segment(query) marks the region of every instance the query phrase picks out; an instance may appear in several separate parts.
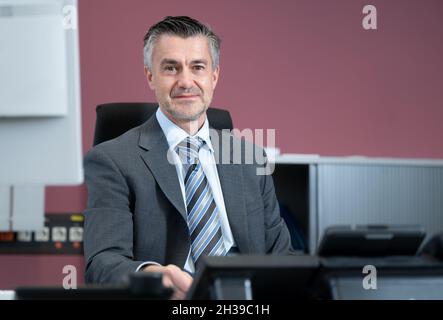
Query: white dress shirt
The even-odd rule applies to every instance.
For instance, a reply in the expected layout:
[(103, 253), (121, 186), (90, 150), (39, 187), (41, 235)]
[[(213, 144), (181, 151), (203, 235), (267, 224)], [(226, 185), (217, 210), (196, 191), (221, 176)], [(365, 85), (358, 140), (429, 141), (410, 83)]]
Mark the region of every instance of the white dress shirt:
[[(193, 136), (202, 138), (206, 143), (199, 149), (199, 161), (201, 162), (203, 171), (207, 179), (212, 191), (214, 199), (220, 215), (223, 240), (227, 252), (235, 245), (226, 210), (222, 191), (214, 156), (214, 152), (210, 138), (208, 121), (207, 117), (201, 129)], [(161, 128), (167, 139), (169, 146), (169, 154), (168, 159), (172, 159), (176, 168), (177, 173), (183, 197), (183, 202), (186, 208), (186, 196), (185, 191), (183, 165), (175, 149), (178, 144), (186, 138), (189, 134), (175, 124), (164, 115), (160, 108), (157, 109), (156, 116)], [(185, 264), (183, 268), (190, 273), (194, 273), (195, 269), (190, 250)], [(142, 264), (137, 268), (137, 272), (142, 267), (149, 264), (158, 264), (151, 261)]]

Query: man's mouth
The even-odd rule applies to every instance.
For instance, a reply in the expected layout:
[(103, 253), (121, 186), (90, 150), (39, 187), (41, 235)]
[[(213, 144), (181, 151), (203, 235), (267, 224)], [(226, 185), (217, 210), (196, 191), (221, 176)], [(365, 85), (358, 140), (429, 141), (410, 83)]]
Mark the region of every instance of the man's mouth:
[(175, 96), (172, 98), (177, 99), (194, 99), (200, 97), (197, 95), (177, 95), (179, 96)]

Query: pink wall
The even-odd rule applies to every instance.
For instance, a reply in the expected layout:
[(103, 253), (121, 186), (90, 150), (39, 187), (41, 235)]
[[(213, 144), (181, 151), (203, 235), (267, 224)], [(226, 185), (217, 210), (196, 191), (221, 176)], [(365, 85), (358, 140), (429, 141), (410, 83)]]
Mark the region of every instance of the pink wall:
[(1, 268), (0, 277), (0, 290), (11, 290), (23, 286), (35, 286), (39, 285), (46, 286), (63, 286), (63, 278), (67, 276), (72, 277), (73, 275), (72, 270), (67, 273), (63, 273), (64, 266), (76, 266), (76, 275), (79, 285), (83, 284), (84, 272), (84, 260), (81, 256), (73, 255), (65, 255), (61, 256), (51, 255), (5, 255), (0, 257)]
[[(84, 146), (85, 153), (91, 146), (95, 117), (95, 106), (100, 103), (115, 101), (153, 101), (154, 97), (143, 78), (142, 39), (149, 26), (167, 15), (189, 15), (210, 24), (222, 38), (221, 77), (212, 105), (230, 109), (236, 128), (276, 128), (277, 145), (284, 152), (329, 155), (354, 155), (432, 158), (443, 158), (443, 89), (443, 21), (441, 17), (443, 2), (436, 0), (391, 1), (383, 0), (365, 1), (355, 0), (325, 1), (299, 0), (251, 0), (231, 1), (199, 0), (178, 1), (114, 0), (80, 0), (79, 13)], [(47, 212), (81, 212), (86, 204), (85, 187), (47, 188)], [(363, 5), (374, 4), (378, 11), (378, 30), (366, 31), (361, 26)], [(10, 281), (0, 274), (0, 288)]]
[[(190, 15), (210, 24), (222, 39), (221, 76), (212, 105), (230, 109), (236, 128), (276, 128), (276, 144), (283, 152), (304, 153), (315, 153), (323, 155), (354, 155), (406, 157), (443, 158), (443, 107), (443, 21), (441, 17), (443, 5), (442, 1), (371, 1), (378, 9), (378, 30), (365, 31), (362, 27), (362, 8), (368, 1), (257, 0), (229, 1), (176, 0), (151, 2), (144, 0), (80, 0), (79, 13), (84, 146), (85, 153), (91, 146), (95, 119), (95, 106), (100, 103), (115, 101), (155, 101), (154, 96), (147, 86), (143, 74), (142, 39), (149, 26), (167, 15)], [(47, 212), (82, 211), (86, 201), (85, 188), (48, 188)]]

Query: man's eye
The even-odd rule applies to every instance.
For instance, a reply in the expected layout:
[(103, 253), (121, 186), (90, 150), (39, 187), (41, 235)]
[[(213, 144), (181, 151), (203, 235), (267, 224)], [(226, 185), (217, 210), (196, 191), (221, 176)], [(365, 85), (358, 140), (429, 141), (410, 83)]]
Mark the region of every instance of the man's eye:
[(202, 65), (195, 65), (194, 68), (196, 70), (203, 70), (206, 68)]
[(174, 66), (165, 66), (164, 69), (165, 71), (172, 72), (176, 71), (176, 67)]

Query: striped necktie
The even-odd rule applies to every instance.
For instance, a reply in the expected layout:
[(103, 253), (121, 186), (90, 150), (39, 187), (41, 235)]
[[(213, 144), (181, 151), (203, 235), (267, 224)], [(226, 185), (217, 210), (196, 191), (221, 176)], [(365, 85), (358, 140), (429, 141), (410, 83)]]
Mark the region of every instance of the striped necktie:
[(191, 252), (194, 263), (197, 265), (200, 257), (207, 255), (213, 256), (218, 255), (226, 255), (226, 250), (224, 245), (219, 212), (214, 199), (211, 188), (205, 175), (198, 157), (198, 153), (205, 141), (198, 137), (188, 137), (178, 144), (176, 150), (183, 164), (185, 177), (184, 179), (186, 200), (187, 220), (191, 242)]

